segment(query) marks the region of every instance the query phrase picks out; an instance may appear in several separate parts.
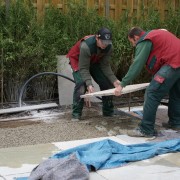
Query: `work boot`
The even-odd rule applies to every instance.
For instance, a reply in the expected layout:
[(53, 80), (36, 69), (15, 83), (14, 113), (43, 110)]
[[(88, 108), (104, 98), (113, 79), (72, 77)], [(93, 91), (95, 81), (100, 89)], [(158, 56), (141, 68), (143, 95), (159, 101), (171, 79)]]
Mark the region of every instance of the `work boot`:
[(127, 135), (133, 137), (144, 137), (151, 138), (156, 136), (153, 135), (148, 135), (144, 133), (143, 134), (139, 128), (135, 128), (137, 129), (129, 130), (127, 131)]
[(80, 118), (72, 118), (71, 120), (72, 122), (76, 122), (80, 121)]
[(103, 114), (104, 117), (114, 117), (115, 116), (114, 113), (110, 113), (112, 114)]
[(71, 122), (72, 121), (73, 122), (77, 122), (81, 120), (81, 116), (77, 114), (72, 114)]
[(163, 127), (167, 129), (171, 129), (176, 131), (180, 131), (180, 126), (173, 126), (168, 123), (162, 123), (162, 127)]
[(103, 116), (108, 117), (113, 117), (114, 113), (114, 106), (112, 100), (112, 99), (107, 96), (103, 98), (103, 105), (102, 110), (103, 112)]
[(80, 103), (75, 103), (73, 104), (72, 117), (71, 121), (77, 122), (78, 121), (81, 119), (83, 106), (83, 102), (78, 102)]

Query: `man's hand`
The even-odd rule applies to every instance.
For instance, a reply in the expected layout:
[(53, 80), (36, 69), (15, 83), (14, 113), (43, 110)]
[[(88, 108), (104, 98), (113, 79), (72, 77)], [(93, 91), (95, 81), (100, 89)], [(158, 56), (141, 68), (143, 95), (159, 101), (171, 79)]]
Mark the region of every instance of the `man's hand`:
[(123, 88), (120, 84), (119, 86), (116, 87), (114, 91), (114, 95), (116, 96), (120, 96), (121, 94), (121, 92)]
[(92, 85), (90, 85), (86, 88), (88, 89), (88, 93), (93, 93), (94, 91), (94, 89)]
[(121, 85), (120, 81), (118, 80), (117, 79), (114, 83), (115, 90), (114, 93), (115, 96), (120, 96), (121, 94), (121, 92), (123, 88)]
[[(89, 85), (87, 88), (88, 92), (87, 90), (86, 94), (91, 93), (95, 92), (94, 91), (94, 89), (92, 85)], [(91, 103), (89, 98), (85, 98), (85, 103), (87, 107), (91, 107)]]

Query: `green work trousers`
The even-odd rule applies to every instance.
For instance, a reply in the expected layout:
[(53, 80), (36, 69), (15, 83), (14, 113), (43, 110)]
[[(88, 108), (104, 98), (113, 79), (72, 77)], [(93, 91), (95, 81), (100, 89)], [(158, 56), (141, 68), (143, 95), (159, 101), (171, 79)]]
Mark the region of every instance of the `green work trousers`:
[[(72, 118), (79, 118), (81, 117), (84, 104), (84, 99), (79, 97), (81, 96), (79, 95), (84, 95), (87, 90), (86, 84), (85, 83), (82, 79), (81, 75), (79, 71), (73, 71), (73, 75), (75, 82), (75, 86), (73, 96)], [(99, 85), (100, 89), (101, 90), (105, 90), (113, 88), (113, 85), (107, 78), (100, 69), (99, 64), (91, 64), (90, 68), (89, 70), (91, 75), (95, 82)], [(103, 115), (106, 116), (112, 116), (114, 112), (113, 97), (114, 96), (103, 96), (102, 99), (102, 107)]]
[(159, 71), (155, 74), (149, 86), (146, 90), (145, 94), (145, 98), (143, 110), (143, 118), (139, 126), (142, 133), (149, 135), (154, 135), (156, 134), (155, 127), (155, 122), (157, 109), (162, 99), (165, 95), (169, 95), (168, 111), (169, 121), (168, 123), (173, 127), (180, 127), (180, 68), (175, 69), (170, 66), (166, 65), (161, 67)]

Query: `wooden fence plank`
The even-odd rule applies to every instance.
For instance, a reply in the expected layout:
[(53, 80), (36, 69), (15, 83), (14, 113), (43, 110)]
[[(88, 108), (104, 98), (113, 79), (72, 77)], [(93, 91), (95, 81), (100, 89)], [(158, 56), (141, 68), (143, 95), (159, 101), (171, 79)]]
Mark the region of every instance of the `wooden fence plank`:
[(122, 11), (122, 0), (115, 0), (115, 7), (116, 7), (115, 11), (115, 15), (114, 19), (117, 20), (121, 17)]
[(95, 8), (96, 7), (96, 3), (95, 0), (88, 0), (87, 3), (87, 8)]
[(142, 0), (138, 0), (136, 10), (137, 8), (137, 18), (139, 19), (141, 16), (141, 9), (143, 4)]
[(111, 10), (110, 4), (110, 0), (105, 0), (105, 17), (108, 18), (110, 17), (110, 8)]
[[(144, 15), (146, 14), (149, 7), (154, 7), (156, 11), (160, 11), (161, 19), (163, 20), (168, 10), (167, 10), (170, 4), (171, 8), (177, 11), (180, 7), (180, 0), (129, 0), (86, 0), (87, 9), (88, 8), (96, 8), (98, 12), (99, 15), (116, 20), (118, 20), (121, 16), (125, 10), (129, 12), (129, 18), (130, 18), (136, 15), (138, 19), (140, 17), (141, 17), (142, 12), (141, 11), (143, 7), (144, 11)], [(44, 8), (50, 7), (49, 6), (52, 1), (52, 5), (56, 6), (64, 12), (68, 11), (67, 10), (67, 5), (68, 1), (66, 0), (32, 0), (34, 7), (37, 8), (37, 13), (40, 20), (44, 14)], [(76, 3), (80, 1), (81, 0), (75, 0), (72, 2)], [(109, 9), (108, 7), (109, 4)]]
[(44, 15), (44, 14), (45, 0), (37, 0), (37, 13), (38, 21), (41, 21)]
[(99, 15), (103, 16), (104, 14), (104, 0), (99, 0), (98, 9), (98, 11)]
[[(116, 20), (118, 20), (124, 12), (124, 11), (128, 11), (129, 13), (128, 15), (130, 20), (133, 16), (137, 16), (137, 18), (141, 17), (142, 13), (142, 7), (145, 11), (143, 15), (147, 15), (148, 8), (153, 7), (155, 10), (160, 12), (161, 19), (163, 20), (168, 12), (168, 8), (170, 7), (174, 10), (178, 11), (180, 8), (180, 0), (84, 0), (86, 5), (87, 5), (87, 8), (93, 8), (97, 9), (98, 14), (102, 16)], [(33, 5), (37, 10), (38, 21), (39, 19), (40, 21), (43, 17), (45, 12), (45, 8), (48, 8), (50, 5), (50, 3), (58, 8), (64, 12), (67, 12), (67, 8), (68, 8), (67, 4), (71, 1), (67, 0), (32, 0)], [(80, 0), (73, 0), (72, 2), (76, 3), (80, 2)]]
[(165, 19), (164, 18), (165, 10), (165, 5), (164, 0), (159, 0), (159, 9), (161, 20)]

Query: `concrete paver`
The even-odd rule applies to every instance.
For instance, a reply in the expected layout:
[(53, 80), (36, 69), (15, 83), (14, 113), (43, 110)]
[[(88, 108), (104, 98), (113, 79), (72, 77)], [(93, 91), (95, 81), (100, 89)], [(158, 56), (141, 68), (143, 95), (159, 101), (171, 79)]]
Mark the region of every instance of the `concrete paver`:
[[(134, 144), (146, 142), (146, 138), (135, 138), (124, 135), (115, 136), (98, 138), (79, 140), (75, 141), (59, 142), (55, 142), (53, 143), (19, 147), (7, 148), (0, 149), (0, 174), (8, 180), (13, 180), (14, 177), (27, 177), (30, 173), (34, 167), (35, 167), (42, 161), (52, 155), (60, 151), (75, 147), (80, 145), (89, 143), (109, 138), (114, 141), (118, 142), (122, 144)], [(117, 168), (103, 170), (99, 170), (96, 172), (90, 172), (90, 180), (102, 180), (106, 179), (111, 180), (128, 180), (132, 179), (136, 180), (142, 180), (147, 179), (145, 180), (155, 179), (159, 180), (164, 179), (162, 180), (176, 179), (176, 180), (180, 178), (180, 153), (171, 153), (162, 155), (153, 158), (141, 161), (130, 163), (125, 166)]]
[[(7, 180), (12, 180), (16, 177), (28, 177), (33, 168), (46, 159), (52, 155), (60, 151), (75, 147), (81, 145), (90, 143), (109, 138), (110, 139), (125, 145), (143, 143), (152, 141), (151, 139), (130, 137), (126, 135), (119, 135), (115, 136), (111, 136), (98, 138), (70, 141), (56, 142), (44, 144), (32, 145), (19, 147), (5, 148), (0, 149), (0, 180), (3, 180), (2, 176)], [(150, 159), (142, 160), (144, 161), (133, 162), (121, 167), (117, 168), (103, 170), (99, 170), (95, 172), (90, 172), (90, 180), (143, 180), (162, 180), (175, 180), (180, 179), (180, 152), (176, 153), (171, 153), (160, 155)], [(134, 110), (142, 110), (142, 106), (137, 109)], [(162, 116), (157, 115), (162, 121)], [(165, 112), (163, 115), (167, 118)]]

